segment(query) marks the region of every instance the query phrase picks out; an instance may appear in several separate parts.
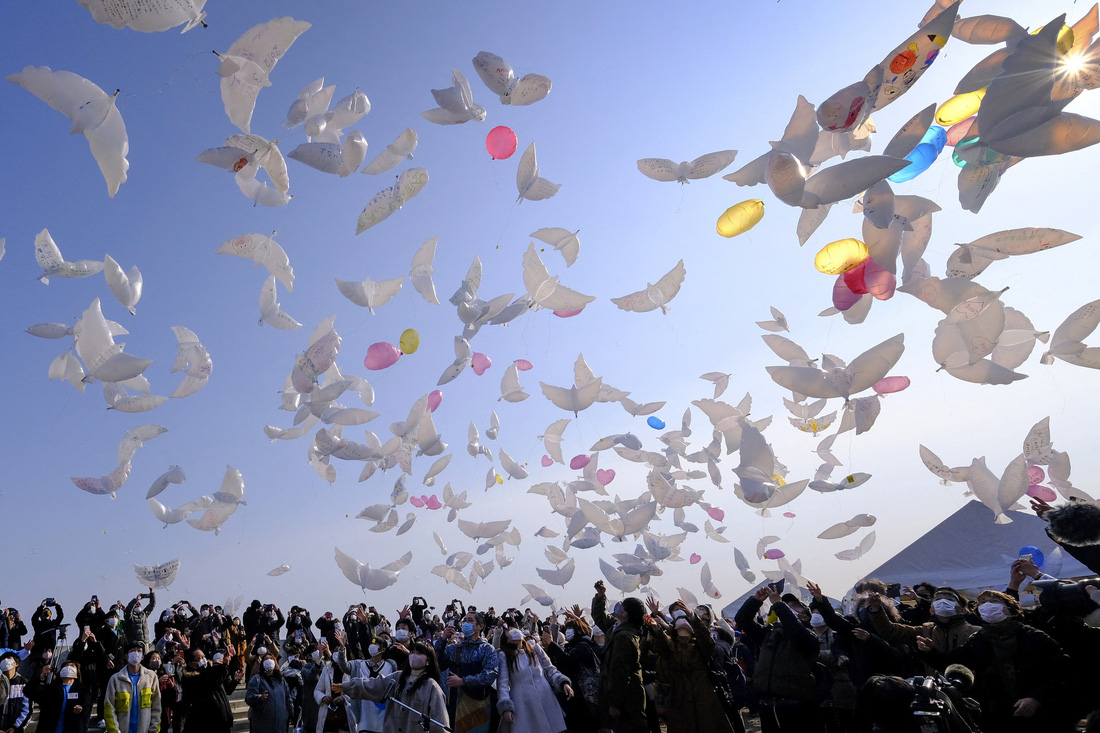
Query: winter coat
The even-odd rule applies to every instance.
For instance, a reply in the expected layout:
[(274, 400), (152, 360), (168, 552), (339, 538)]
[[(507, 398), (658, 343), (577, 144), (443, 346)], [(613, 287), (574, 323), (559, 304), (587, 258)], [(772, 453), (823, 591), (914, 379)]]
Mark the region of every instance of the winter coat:
[[(106, 722), (107, 733), (158, 733), (161, 716), (161, 699), (158, 675), (151, 670), (141, 666), (137, 683), (138, 699), (133, 699), (133, 687), (130, 679), (128, 666), (124, 666), (117, 674), (112, 675), (107, 684), (103, 701), (103, 716)], [(129, 731), (131, 705), (139, 705), (138, 730)]]
[[(334, 698), (331, 687), (334, 682), (345, 683), (350, 677), (344, 675), (342, 668), (337, 675), (338, 668), (335, 662), (324, 667), (312, 692), (315, 701), (318, 707), (316, 726), (318, 732), (323, 731), (329, 711), (328, 704), (321, 704), (324, 697)], [(346, 711), (349, 731), (358, 731), (358, 724), (359, 705), (348, 705), (345, 698)]]
[[(59, 720), (63, 717), (64, 724), (62, 729), (64, 733), (86, 733), (95, 698), (91, 689), (74, 679), (66, 694), (62, 678), (55, 673), (51, 682), (45, 683), (39, 678), (35, 678), (25, 689), (27, 696), (40, 707), (36, 730), (46, 733), (55, 733)], [(81, 710), (78, 714), (73, 709), (80, 705)]]
[(314, 662), (310, 659), (304, 663), (301, 673), (304, 693), (301, 700), (301, 725), (306, 733), (314, 733), (318, 714), (318, 705), (313, 695), (313, 691), (325, 666), (323, 662), (319, 664)]
[[(39, 655), (44, 651), (56, 647), (57, 631), (64, 618), (64, 610), (59, 606), (50, 607), (40, 606), (32, 615), (32, 626), (34, 630), (34, 653)], [(56, 610), (56, 616), (53, 615)]]
[[(919, 672), (908, 648), (901, 645), (895, 645), (876, 634), (869, 606), (858, 610), (859, 622), (838, 615), (829, 602), (823, 598), (811, 602), (811, 607), (819, 612), (830, 629), (836, 632), (848, 645), (850, 660), (847, 672), (853, 684), (859, 688), (872, 676), (880, 674), (908, 677)], [(856, 638), (852, 632), (859, 627), (872, 635), (862, 640)]]
[(0, 730), (6, 731), (13, 728), (19, 733), (25, 729), (31, 713), (31, 699), (25, 694), (26, 680), (18, 673), (9, 679), (6, 674), (0, 673)]
[[(289, 693), (285, 681), (279, 676), (268, 676), (258, 673), (249, 680), (244, 701), (249, 705), (249, 729), (251, 733), (286, 733), (289, 722)], [(266, 691), (269, 697), (265, 700), (260, 697)]]
[(28, 633), (27, 627), (21, 618), (16, 620), (9, 612), (9, 620), (6, 622), (8, 626), (7, 633), (7, 648), (18, 650), (23, 646), (23, 642), (22, 637)]
[(589, 637), (577, 634), (572, 640), (567, 642), (564, 647), (554, 643), (547, 647), (545, 651), (554, 665), (571, 680), (574, 696), (566, 705), (566, 721), (570, 731), (581, 733), (598, 730), (599, 710), (599, 683), (600, 671), (599, 650)]
[[(389, 700), (386, 705), (383, 733), (415, 733), (420, 730), (421, 713), (427, 713), (431, 719), (449, 726), (450, 720), (447, 711), (447, 703), (442, 689), (435, 679), (424, 679), (414, 691), (414, 686), (423, 673), (415, 675), (398, 672), (386, 676), (370, 678), (350, 678), (344, 681), (343, 692), (350, 699), (363, 699), (375, 701)], [(432, 724), (429, 733), (444, 733), (442, 727)], [(397, 700), (414, 709), (418, 714), (396, 704), (391, 700)]]
[(708, 667), (714, 654), (715, 643), (705, 625), (693, 614), (687, 618), (692, 625), (694, 635), (689, 637), (671, 636), (657, 629), (649, 638), (657, 655), (657, 681), (668, 686), (667, 690), (665, 720), (669, 733), (711, 733), (734, 733), (708, 674)]
[(562, 710), (555, 696), (570, 680), (555, 668), (541, 646), (533, 645), (534, 661), (520, 648), (516, 655), (514, 668), (509, 668), (504, 651), (499, 653), (498, 699), (497, 708), (500, 713), (511, 712), (515, 715), (515, 722), (511, 725), (502, 721), (498, 729), (499, 733), (508, 733), (513, 730), (519, 733), (559, 733), (566, 729)]
[(182, 690), (188, 706), (184, 729), (185, 733), (229, 733), (233, 725), (233, 717), (228, 697), (236, 688), (238, 682), (231, 675), (228, 667), (222, 664), (213, 664), (206, 667), (194, 668), (187, 667), (182, 672)]
[[(334, 656), (335, 661), (344, 671), (346, 677), (355, 678), (366, 678), (383, 677), (394, 673), (398, 671), (396, 664), (390, 660), (384, 659), (376, 666), (368, 660), (358, 659), (349, 662), (345, 660), (343, 652), (338, 651)], [(356, 717), (358, 721), (358, 730), (376, 732), (382, 731), (385, 717), (385, 707), (369, 700), (362, 700), (350, 706), (356, 709)]]
[(816, 682), (812, 669), (820, 648), (816, 635), (802, 625), (793, 611), (784, 603), (775, 603), (772, 607), (779, 619), (779, 624), (762, 626), (756, 622), (756, 615), (763, 603), (754, 597), (747, 600), (735, 616), (737, 627), (757, 650), (757, 660), (753, 681), (753, 689), (763, 702), (778, 701), (793, 703), (813, 702)]
[(135, 598), (126, 606), (123, 618), (124, 632), (129, 643), (142, 643), (147, 651), (150, 643), (147, 619), (155, 607), (155, 593), (151, 590), (149, 594), (148, 605), (142, 610), (139, 598)]
[(914, 626), (892, 622), (884, 611), (880, 609), (869, 608), (869, 615), (876, 633), (888, 642), (915, 645), (917, 637), (926, 637), (932, 641), (934, 649), (941, 653), (949, 652), (963, 645), (980, 627), (968, 623), (964, 616), (958, 615), (944, 620), (939, 617), (933, 617), (933, 620), (918, 626)]

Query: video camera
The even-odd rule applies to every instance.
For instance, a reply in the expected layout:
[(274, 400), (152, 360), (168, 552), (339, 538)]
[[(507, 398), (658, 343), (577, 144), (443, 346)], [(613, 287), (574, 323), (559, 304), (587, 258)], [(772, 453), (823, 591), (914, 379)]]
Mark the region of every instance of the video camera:
[(1076, 581), (1052, 580), (1045, 580), (1035, 581), (1032, 585), (1041, 591), (1038, 599), (1041, 606), (1045, 611), (1076, 616), (1085, 616), (1098, 608), (1097, 604), (1090, 598), (1085, 588), (1090, 585), (1100, 588), (1100, 576)]
[(973, 673), (967, 668), (960, 665), (950, 665), (944, 675), (914, 677), (907, 680), (914, 688), (914, 696), (909, 707), (913, 722), (913, 730), (919, 733), (977, 733), (968, 713), (973, 712), (964, 697), (974, 682)]

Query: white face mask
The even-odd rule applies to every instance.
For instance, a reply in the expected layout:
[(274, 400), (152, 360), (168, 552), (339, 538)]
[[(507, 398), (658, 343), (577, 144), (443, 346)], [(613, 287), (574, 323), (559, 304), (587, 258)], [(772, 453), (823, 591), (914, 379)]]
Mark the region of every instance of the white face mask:
[(575, 636), (575, 631), (571, 628), (567, 628), (564, 634), (567, 641), (572, 641)]
[(678, 618), (675, 622), (675, 629), (679, 630), (682, 629), (691, 630), (691, 625), (689, 621), (685, 618)]
[(112, 630), (116, 627), (118, 622), (116, 618), (111, 618), (107, 620), (107, 624)]
[(992, 602), (988, 602), (978, 605), (978, 611), (983, 621), (992, 624), (1001, 622), (1005, 620), (1009, 617), (1003, 604)]
[(270, 673), (275, 669), (276, 664), (273, 659), (265, 659), (263, 662), (263, 667), (264, 671)]
[(409, 662), (410, 668), (415, 670), (426, 668), (427, 658), (425, 654), (411, 653), (409, 656)]
[(202, 610), (201, 613), (201, 617), (206, 618), (210, 615), (208, 610)]
[(132, 665), (136, 665), (140, 664), (143, 654), (140, 652), (135, 651), (128, 653), (127, 658), (128, 662)]
[(676, 610), (672, 615), (673, 619), (678, 619), (685, 618), (687, 614), (682, 610)]
[(311, 653), (311, 657), (314, 662), (316, 662), (320, 661), (321, 657), (321, 653), (318, 651), (314, 651)]
[(812, 627), (821, 627), (826, 625), (823, 616), (819, 613), (811, 613), (810, 623)]
[(51, 659), (53, 655), (51, 651), (47, 651), (42, 654), (42, 659), (47, 661)]
[(369, 655), (372, 657), (379, 655), (381, 652), (381, 648), (375, 644), (371, 644), (368, 648)]
[(258, 656), (262, 656), (267, 653), (267, 651), (266, 647), (261, 646), (256, 649), (256, 652)]
[(213, 657), (213, 662), (218, 663), (224, 660), (224, 655), (220, 653), (216, 653)]
[(9, 671), (16, 666), (14, 659), (9, 657), (0, 662), (0, 671), (5, 672)]
[(409, 631), (404, 628), (398, 628), (395, 633), (395, 638), (399, 641), (406, 641), (409, 636)]
[(76, 678), (77, 674), (76, 668), (71, 666), (64, 666), (60, 671), (60, 677), (64, 679), (72, 679)]
[(198, 665), (200, 668), (204, 668), (208, 665), (208, 661), (205, 657), (199, 660), (198, 661)]
[(933, 611), (935, 615), (946, 618), (955, 616), (958, 613), (955, 601), (948, 599), (937, 599), (932, 602)]

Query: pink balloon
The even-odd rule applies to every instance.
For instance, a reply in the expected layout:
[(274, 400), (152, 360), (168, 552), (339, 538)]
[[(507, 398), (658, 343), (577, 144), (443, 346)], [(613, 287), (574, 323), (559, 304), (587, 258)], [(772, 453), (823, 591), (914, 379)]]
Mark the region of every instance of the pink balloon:
[(783, 516), (787, 518), (795, 518), (795, 513), (791, 512), (785, 512), (784, 511)]
[(527, 371), (533, 368), (533, 364), (529, 361), (524, 359), (519, 359), (514, 362), (517, 367), (517, 371)]
[(518, 145), (518, 140), (515, 132), (506, 126), (498, 126), (489, 131), (486, 137), (486, 149), (494, 160), (500, 160), (507, 159), (515, 153)]
[(437, 496), (433, 495), (427, 499), (425, 503), (426, 507), (431, 510), (438, 510), (443, 506)]
[(1027, 495), (1045, 502), (1054, 502), (1057, 498), (1056, 493), (1048, 487), (1035, 484), (1028, 486)]
[(977, 116), (972, 116), (950, 127), (947, 132), (946, 144), (953, 147), (968, 134)]
[(696, 553), (691, 553), (689, 560), (690, 564), (694, 565), (701, 561), (701, 556)]
[(436, 390), (429, 393), (427, 400), (427, 404), (431, 412), (433, 412), (440, 406), (443, 396), (442, 391)]
[(846, 283), (844, 274), (840, 274), (834, 284), (832, 295), (832, 301), (834, 306), (841, 311), (846, 311), (859, 301), (860, 295), (852, 292), (849, 288)]
[(616, 475), (615, 471), (612, 469), (598, 469), (596, 474), (597, 481), (603, 486), (609, 485), (614, 479)]
[(706, 510), (708, 515), (713, 519), (719, 522), (723, 520), (725, 515), (722, 509), (718, 507), (711, 506)]
[(570, 462), (570, 468), (574, 470), (581, 470), (590, 463), (590, 456), (583, 454), (579, 454), (573, 457)]
[(472, 355), (471, 364), (472, 370), (480, 377), (485, 371), (491, 367), (492, 362), (488, 356), (480, 352), (476, 352)]
[(1034, 465), (1028, 467), (1029, 484), (1039, 484), (1047, 478), (1044, 471), (1040, 466)]
[(569, 318), (574, 316), (582, 312), (583, 308), (578, 309), (568, 310), (557, 310), (553, 311), (553, 315), (562, 318)]
[(411, 496), (409, 500), (414, 507), (421, 508), (425, 507), (425, 501), (422, 497)]
[(864, 269), (863, 282), (867, 292), (871, 293), (876, 299), (883, 300), (890, 299), (894, 294), (896, 283), (896, 277), (869, 257), (863, 264)]
[(872, 388), (877, 394), (884, 395), (899, 392), (909, 387), (911, 383), (910, 378), (903, 376), (893, 376), (891, 377), (886, 377), (874, 384)]
[(865, 284), (864, 279), (867, 263), (871, 260), (869, 258), (853, 269), (842, 273), (843, 280), (848, 289), (853, 293), (859, 295), (865, 294), (869, 292)]
[(764, 552), (764, 558), (773, 560), (781, 558), (785, 556), (785, 554), (783, 551), (776, 549), (769, 549)]
[(378, 342), (369, 346), (364, 360), (364, 366), (370, 370), (379, 370), (387, 368), (397, 362), (402, 354), (401, 350), (396, 346), (390, 343), (384, 342)]
[(547, 467), (551, 466), (554, 462), (552, 458), (548, 455), (544, 455), (541, 460), (542, 467)]

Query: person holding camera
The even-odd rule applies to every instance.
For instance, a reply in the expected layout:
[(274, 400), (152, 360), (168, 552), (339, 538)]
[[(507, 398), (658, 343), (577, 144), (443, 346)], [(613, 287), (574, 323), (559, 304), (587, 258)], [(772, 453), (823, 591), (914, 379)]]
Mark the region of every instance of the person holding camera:
[[(155, 606), (155, 593), (150, 586), (148, 593), (138, 593), (125, 608), (123, 617), (124, 623), (124, 633), (129, 644), (142, 644), (143, 653), (149, 649), (150, 643), (149, 636), (148, 619)], [(143, 609), (140, 604), (143, 598), (148, 599), (148, 603)]]
[(64, 611), (54, 598), (45, 598), (32, 615), (32, 626), (34, 630), (34, 647), (33, 651), (35, 656), (48, 661), (47, 652), (52, 656), (57, 641), (58, 631), (61, 627), (64, 616)]
[(6, 635), (6, 641), (1, 648), (20, 649), (23, 644), (22, 637), (28, 633), (27, 628), (16, 608), (7, 608), (5, 609), (0, 609), (0, 623), (4, 628), (2, 634)]

